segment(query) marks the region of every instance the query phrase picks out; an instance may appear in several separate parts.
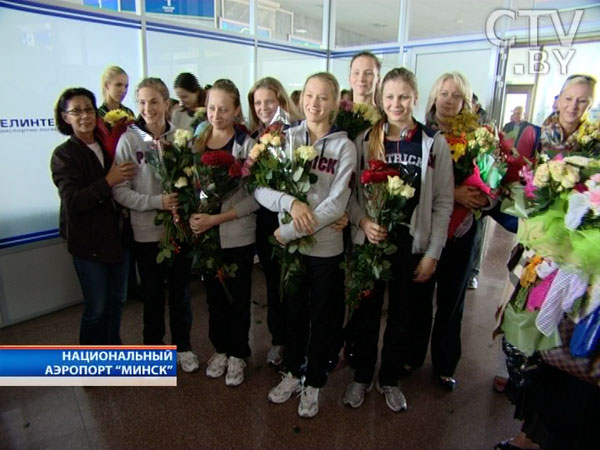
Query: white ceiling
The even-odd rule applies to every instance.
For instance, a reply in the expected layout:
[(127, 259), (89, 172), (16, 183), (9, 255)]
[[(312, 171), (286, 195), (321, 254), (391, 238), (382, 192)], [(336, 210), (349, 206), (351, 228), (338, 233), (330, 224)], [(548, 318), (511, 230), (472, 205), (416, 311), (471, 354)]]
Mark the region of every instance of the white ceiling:
[[(483, 33), (487, 17), (493, 10), (505, 8), (506, 0), (409, 0), (409, 39), (414, 40)], [(370, 37), (373, 42), (393, 42), (397, 40), (400, 0), (337, 0), (336, 17), (336, 26)], [(574, 9), (581, 7), (600, 6), (600, 2), (587, 0), (513, 0), (513, 9)], [(280, 8), (317, 19), (323, 19), (323, 0), (268, 0), (264, 3), (279, 4)], [(528, 23), (526, 17), (510, 24), (514, 26), (526, 27)], [(586, 12), (583, 19), (600, 19), (600, 14), (593, 14)], [(570, 23), (572, 12), (565, 15), (566, 23)]]

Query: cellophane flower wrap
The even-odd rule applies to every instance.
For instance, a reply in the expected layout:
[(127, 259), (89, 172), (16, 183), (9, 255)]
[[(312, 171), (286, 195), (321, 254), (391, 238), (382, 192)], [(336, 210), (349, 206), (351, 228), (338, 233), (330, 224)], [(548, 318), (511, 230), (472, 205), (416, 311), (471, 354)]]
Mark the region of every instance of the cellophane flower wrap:
[(170, 260), (173, 255), (180, 252), (182, 244), (191, 243), (193, 236), (189, 227), (189, 219), (196, 206), (195, 193), (193, 185), (194, 163), (194, 157), (191, 146), (192, 135), (190, 131), (179, 129), (175, 131), (174, 142), (158, 141), (154, 147), (146, 152), (145, 157), (162, 185), (163, 192), (170, 194), (177, 193), (179, 208), (171, 210), (160, 210), (155, 217), (155, 225), (164, 225), (164, 233), (162, 239), (159, 243), (159, 252), (156, 259), (157, 263), (161, 263), (166, 260)]
[(361, 132), (371, 127), (379, 120), (381, 116), (378, 110), (371, 105), (363, 103), (356, 103), (351, 101), (341, 100), (339, 110), (334, 125), (338, 128), (347, 132), (350, 140), (354, 140), (358, 135)]
[[(473, 186), (479, 188), (481, 192), (493, 198), (496, 196), (507, 169), (507, 165), (502, 155), (499, 138), (494, 130), (486, 125), (480, 126), (476, 115), (469, 112), (462, 112), (451, 120), (451, 131), (445, 134), (446, 139), (450, 148), (454, 165), (454, 172), (456, 185)], [(455, 204), (449, 225), (448, 236), (453, 237), (455, 232), (468, 215), (469, 209), (461, 205)], [(478, 216), (481, 211), (473, 211)]]
[[(307, 203), (307, 195), (311, 185), (317, 181), (317, 175), (311, 172), (312, 161), (318, 155), (312, 146), (301, 146), (294, 149), (291, 141), (286, 143), (286, 136), (283, 130), (284, 123), (276, 122), (265, 129), (259, 140), (251, 150), (244, 170), (249, 172), (248, 185), (251, 192), (260, 187), (270, 188), (290, 195), (302, 202)], [(311, 235), (291, 241), (282, 247), (272, 235), (269, 239), (274, 247), (274, 253), (281, 264), (280, 296), (295, 294), (298, 290), (301, 278), (305, 271), (302, 261), (301, 254), (307, 255), (315, 243), (315, 238)], [(290, 223), (293, 217), (286, 211), (280, 220), (282, 224)]]
[(364, 244), (354, 246), (350, 255), (344, 265), (346, 272), (346, 302), (351, 313), (359, 305), (360, 301), (370, 296), (376, 281), (388, 281), (391, 277), (391, 264), (388, 258), (396, 252), (397, 248), (392, 242), (394, 233), (401, 224), (407, 224), (406, 204), (415, 195), (415, 189), (403, 179), (399, 171), (388, 166), (385, 162), (377, 160), (370, 160), (368, 169), (362, 172), (360, 180), (366, 213), (370, 220), (387, 229), (388, 237), (383, 241), (377, 244), (373, 244), (366, 240)]
[[(223, 150), (210, 150), (195, 154), (195, 163), (192, 174), (195, 204), (193, 212), (208, 214), (217, 214), (221, 212), (221, 206), (237, 189), (241, 188), (242, 170), (242, 164), (230, 152)], [(231, 302), (231, 296), (226, 287), (225, 282), (227, 278), (234, 277), (237, 269), (237, 264), (226, 264), (220, 242), (219, 228), (217, 225), (195, 236), (192, 244), (195, 257), (195, 266), (204, 277), (216, 277), (224, 288), (227, 296)]]
[(134, 117), (132, 116), (126, 111), (122, 109), (115, 109), (106, 113), (102, 118), (98, 117), (97, 127), (100, 134), (100, 138), (105, 148), (111, 157), (114, 158), (114, 156), (119, 138), (126, 131), (128, 126), (134, 121)]
[[(597, 122), (580, 129), (577, 138), (578, 145), (565, 155), (560, 151), (551, 159), (543, 152), (533, 169), (524, 166), (521, 172), (524, 186), (518, 235), (519, 242), (527, 248), (528, 256), (524, 261), (519, 285), (513, 294), (503, 318), (502, 328), (511, 344), (523, 351), (532, 352), (567, 344), (557, 339), (557, 322), (548, 327), (546, 319), (540, 319), (550, 310), (558, 311), (557, 317), (562, 318), (564, 313), (577, 323), (575, 335), (587, 337), (589, 327), (598, 327), (600, 300), (600, 159), (598, 155), (597, 138), (593, 135), (598, 128)], [(576, 356), (583, 356), (580, 338), (575, 345), (572, 341), (571, 352)], [(592, 134), (587, 140), (585, 131)], [(561, 280), (555, 283), (555, 277)], [(582, 326), (587, 328), (582, 332)]]

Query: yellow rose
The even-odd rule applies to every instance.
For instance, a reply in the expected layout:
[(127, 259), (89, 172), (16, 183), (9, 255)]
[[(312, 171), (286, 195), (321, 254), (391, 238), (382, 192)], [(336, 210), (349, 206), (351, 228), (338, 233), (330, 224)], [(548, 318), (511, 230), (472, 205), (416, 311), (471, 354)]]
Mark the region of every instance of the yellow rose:
[(188, 185), (188, 181), (186, 177), (179, 177), (175, 183), (174, 186), (176, 188), (180, 188), (184, 187)]
[(261, 143), (256, 143), (252, 148), (249, 155), (252, 160), (256, 161), (260, 156), (265, 149), (265, 145)]
[(186, 176), (191, 177), (193, 173), (193, 167), (185, 167), (183, 170), (186, 175)]
[(270, 144), (271, 140), (271, 136), (270, 134), (266, 134), (260, 137), (260, 143), (264, 144), (265, 146)]
[(455, 163), (456, 162), (465, 154), (466, 149), (466, 145), (462, 143), (458, 143), (456, 144), (455, 144), (451, 147), (452, 157)]
[(108, 112), (107, 113), (103, 118), (104, 121), (112, 126), (113, 126), (118, 122), (123, 119), (134, 119), (127, 112), (121, 109), (116, 109)]
[(276, 146), (274, 147), (279, 147), (281, 144), (281, 140), (279, 135), (273, 135), (271, 139), (271, 145)]

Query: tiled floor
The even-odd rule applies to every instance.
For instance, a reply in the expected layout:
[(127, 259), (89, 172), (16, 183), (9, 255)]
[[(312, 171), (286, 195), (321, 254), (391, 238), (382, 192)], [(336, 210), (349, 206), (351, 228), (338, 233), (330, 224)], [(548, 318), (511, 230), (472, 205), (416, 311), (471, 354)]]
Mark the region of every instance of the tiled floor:
[[(401, 383), (408, 402), (409, 411), (396, 414), (388, 410), (381, 396), (373, 390), (359, 409), (353, 410), (342, 405), (342, 397), (346, 384), (352, 380), (352, 371), (345, 366), (330, 374), (327, 386), (322, 390), (319, 415), (313, 419), (300, 419), (296, 412), (297, 400), (293, 399), (282, 405), (271, 405), (266, 398), (268, 390), (279, 381), (279, 374), (264, 363), (269, 344), (262, 272), (256, 267), (254, 275), (251, 340), (253, 355), (248, 361), (245, 383), (235, 388), (226, 387), (223, 378), (212, 380), (204, 375), (204, 366), (194, 374), (179, 373), (177, 387), (164, 388), (86, 387), (0, 387), (0, 449), (7, 449), (263, 449), (420, 449), (469, 450), (492, 449), (495, 443), (516, 433), (520, 426), (512, 417), (513, 409), (506, 399), (492, 390), (492, 381), (496, 368), (496, 346), (491, 339), (496, 305), (503, 288), (506, 271), (504, 263), (512, 242), (512, 236), (491, 222), (478, 289), (468, 292), (463, 327), (463, 356), (456, 375), (458, 382), (456, 390), (450, 394), (442, 390), (432, 376), (430, 362)], [(0, 330), (0, 344), (76, 344), (81, 305), (65, 310)], [(213, 351), (207, 336), (207, 310), (202, 284), (196, 280), (193, 285), (194, 322), (192, 336), (193, 346), (204, 363)], [(141, 344), (142, 303), (131, 300), (123, 311), (122, 340), (129, 344)]]

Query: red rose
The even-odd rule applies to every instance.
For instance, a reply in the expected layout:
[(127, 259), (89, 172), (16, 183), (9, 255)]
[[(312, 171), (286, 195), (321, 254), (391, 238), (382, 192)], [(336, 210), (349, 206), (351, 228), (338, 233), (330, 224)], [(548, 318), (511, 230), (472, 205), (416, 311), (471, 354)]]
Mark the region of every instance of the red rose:
[(353, 103), (352, 101), (342, 100), (340, 102), (339, 108), (341, 111), (350, 112), (352, 111), (353, 107)]
[(372, 182), (372, 178), (373, 172), (369, 170), (364, 170), (361, 175), (361, 176), (360, 180), (361, 184), (368, 184)]
[(201, 157), (201, 163), (207, 166), (225, 167), (229, 166), (235, 162), (235, 158), (229, 152), (222, 150), (211, 150), (203, 153)]
[(372, 294), (372, 290), (370, 289), (369, 289), (362, 291), (360, 294), (360, 298), (361, 300), (369, 298)]
[(370, 170), (381, 170), (387, 167), (387, 165), (384, 161), (378, 160), (373, 160), (369, 161)]
[(377, 171), (372, 173), (371, 179), (371, 183), (382, 183), (387, 182), (388, 177), (399, 176), (400, 176), (400, 174), (397, 170), (391, 169), (384, 169), (386, 170)]
[(235, 161), (234, 163), (229, 166), (228, 175), (231, 177), (235, 178), (240, 177), (242, 173), (241, 166), (239, 162)]
[(263, 136), (270, 133), (279, 135), (283, 143), (284, 139), (284, 135), (283, 130), (284, 124), (280, 122), (276, 122), (266, 127), (261, 136)]

